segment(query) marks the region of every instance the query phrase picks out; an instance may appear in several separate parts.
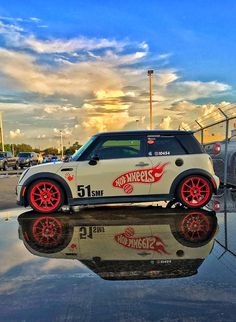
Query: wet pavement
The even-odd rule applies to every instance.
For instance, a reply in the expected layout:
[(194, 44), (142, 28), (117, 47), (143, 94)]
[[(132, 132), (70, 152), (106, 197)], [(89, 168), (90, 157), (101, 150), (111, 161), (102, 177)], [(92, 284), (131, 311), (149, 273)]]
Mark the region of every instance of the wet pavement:
[(0, 211), (0, 321), (235, 321), (236, 307), (236, 192), (228, 189), (219, 193), (204, 210), (168, 209), (140, 206), (84, 208), (75, 214), (61, 213), (45, 216), (39, 216), (32, 211), (21, 208), (10, 210)]

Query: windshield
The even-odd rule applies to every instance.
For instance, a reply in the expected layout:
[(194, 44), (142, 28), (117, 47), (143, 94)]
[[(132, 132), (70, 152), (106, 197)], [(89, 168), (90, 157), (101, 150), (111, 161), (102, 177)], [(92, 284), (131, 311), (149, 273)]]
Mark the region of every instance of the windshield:
[(0, 158), (4, 158), (5, 157), (4, 153), (0, 153)]
[(29, 157), (32, 155), (29, 153), (20, 153), (19, 152), (18, 157)]
[(91, 139), (82, 146), (81, 146), (79, 150), (78, 150), (72, 155), (71, 160), (72, 161), (77, 161), (78, 159), (81, 155), (90, 145), (95, 139), (95, 137), (92, 137)]

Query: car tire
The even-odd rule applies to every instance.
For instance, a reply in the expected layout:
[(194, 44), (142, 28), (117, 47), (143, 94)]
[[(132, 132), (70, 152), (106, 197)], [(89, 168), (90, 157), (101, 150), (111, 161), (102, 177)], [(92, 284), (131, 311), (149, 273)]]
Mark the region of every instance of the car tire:
[(43, 180), (38, 180), (33, 182), (30, 186), (27, 194), (29, 205), (36, 211), (40, 213), (51, 213), (56, 212), (61, 208), (64, 203), (64, 196), (63, 191), (59, 184), (56, 182), (52, 180), (48, 179), (41, 179)]
[(19, 165), (20, 164), (16, 163), (14, 169), (14, 170), (18, 170), (19, 169)]
[(199, 208), (205, 206), (210, 200), (212, 196), (212, 185), (209, 180), (205, 177), (201, 175), (192, 175), (185, 177), (179, 184), (177, 188), (176, 195), (177, 200), (184, 206), (191, 209)]
[(184, 216), (176, 216), (175, 227), (172, 233), (178, 242), (185, 246), (190, 247), (201, 247), (205, 245), (211, 241), (215, 234), (217, 229), (217, 218), (214, 212), (207, 212), (201, 209), (189, 211)]
[(59, 216), (46, 215), (38, 216), (29, 220), (26, 220), (22, 226), (23, 237), (27, 236), (26, 243), (35, 251), (48, 254), (52, 254), (60, 251), (64, 249), (68, 245), (72, 238), (73, 232), (73, 227), (69, 225), (67, 220), (61, 220)]
[(7, 162), (5, 162), (3, 168), (4, 171), (8, 171), (9, 169)]

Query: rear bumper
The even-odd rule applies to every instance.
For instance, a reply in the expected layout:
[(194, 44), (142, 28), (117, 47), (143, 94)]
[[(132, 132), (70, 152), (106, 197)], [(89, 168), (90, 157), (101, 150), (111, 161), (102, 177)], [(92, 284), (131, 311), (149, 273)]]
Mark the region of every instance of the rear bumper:
[(220, 180), (218, 176), (214, 175), (213, 175), (211, 180), (213, 185), (215, 195), (216, 194), (217, 194), (218, 189), (220, 184)]

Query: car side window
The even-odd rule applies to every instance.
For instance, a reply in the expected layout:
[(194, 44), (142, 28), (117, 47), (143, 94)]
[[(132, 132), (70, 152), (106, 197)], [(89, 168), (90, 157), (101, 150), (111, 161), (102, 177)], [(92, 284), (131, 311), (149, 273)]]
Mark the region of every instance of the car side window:
[(145, 139), (144, 137), (136, 138), (129, 137), (125, 138), (119, 138), (121, 137), (117, 138), (105, 138), (100, 141), (94, 148), (92, 152), (90, 153), (89, 158), (90, 158), (94, 155), (98, 156), (100, 160), (111, 159), (128, 158), (132, 158), (145, 156)]
[(160, 156), (177, 155), (181, 155), (186, 154), (186, 152), (177, 139), (173, 136), (160, 136), (158, 137), (148, 137), (147, 140), (147, 147), (148, 155), (151, 156)]

